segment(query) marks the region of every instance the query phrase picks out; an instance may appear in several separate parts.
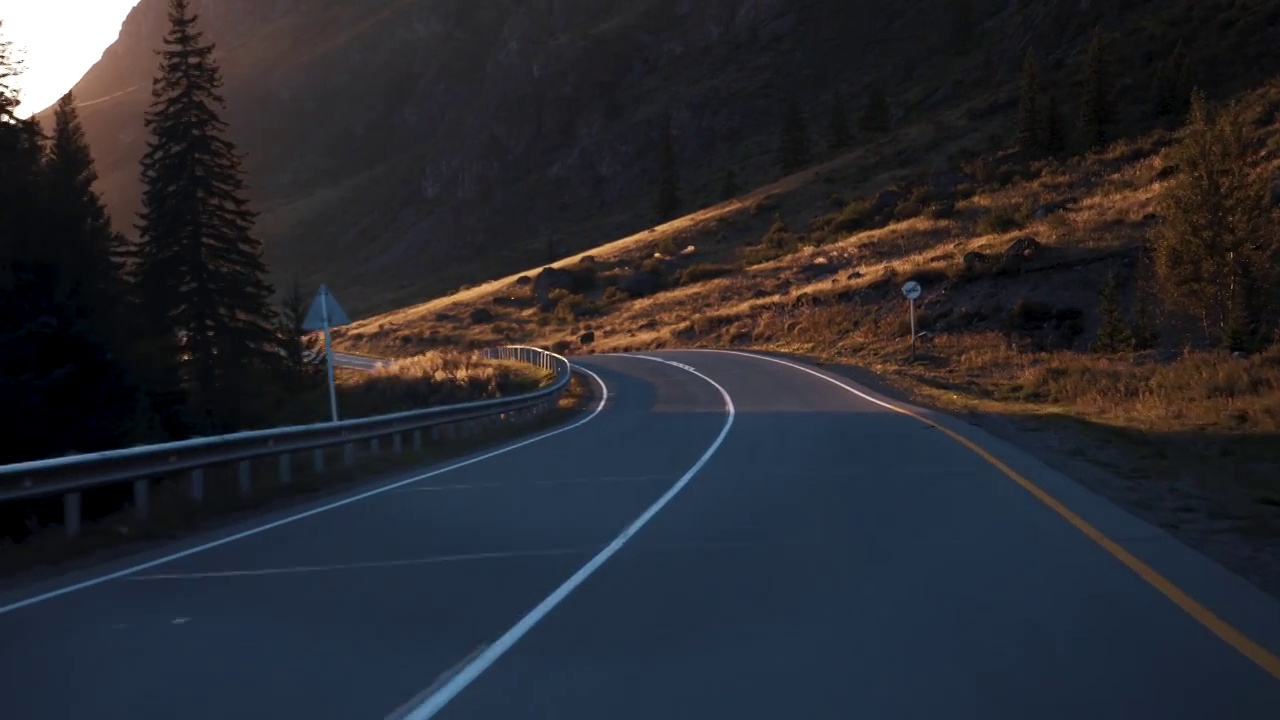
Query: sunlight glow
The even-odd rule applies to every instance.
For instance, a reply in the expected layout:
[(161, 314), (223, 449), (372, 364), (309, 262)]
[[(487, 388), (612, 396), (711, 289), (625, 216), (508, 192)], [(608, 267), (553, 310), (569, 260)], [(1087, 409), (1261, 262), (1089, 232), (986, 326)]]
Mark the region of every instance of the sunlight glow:
[(21, 94), (18, 115), (23, 116), (38, 112), (51, 105), (76, 84), (118, 36), (121, 25), (138, 0), (0, 0), (0, 36), (12, 43), (16, 56), (24, 61), (24, 73), (13, 82)]

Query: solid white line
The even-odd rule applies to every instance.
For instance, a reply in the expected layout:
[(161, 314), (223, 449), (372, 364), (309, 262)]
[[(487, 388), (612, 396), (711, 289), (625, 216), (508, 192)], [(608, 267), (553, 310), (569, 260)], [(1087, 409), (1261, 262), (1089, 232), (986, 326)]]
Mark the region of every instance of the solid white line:
[(602, 412), (609, 398), (608, 388), (600, 377), (586, 368), (575, 367), (596, 381), (601, 391), (598, 403), (587, 417), (565, 427), (552, 430), (542, 434), (439, 469), (293, 515), (198, 546), (124, 569), (18, 601), (0, 607), (1, 615), (80, 590), (91, 587), (218, 547), (285, 525), (439, 475), (486, 460), (580, 427), (594, 419)]
[(694, 349), (681, 350), (677, 352), (697, 352), (735, 355), (762, 360), (779, 364), (807, 373), (839, 387), (877, 405), (901, 414), (912, 416), (904, 410), (894, 405), (871, 396), (839, 380), (817, 371), (799, 364), (765, 355), (736, 351), (701, 348), (703, 349)]
[[(720, 448), (734, 422), (736, 411), (731, 397), (725, 389), (709, 377), (686, 367), (681, 367), (715, 386), (723, 398), (726, 414), (726, 421), (719, 435), (697, 462), (661, 497), (614, 540), (516, 624), (421, 704), (403, 716), (404, 720), (427, 720), (435, 716), (440, 710), (494, 663), (529, 631), (617, 552), (682, 490)], [(627, 355), (633, 357), (679, 366), (659, 358), (637, 355)]]
[(165, 574), (136, 575), (127, 579), (132, 581), (181, 580), (297, 574), (357, 569), (383, 568), (464, 562), (469, 561), (582, 554), (593, 552), (596, 548), (566, 548), (535, 551), (515, 551), (451, 555), (395, 560), (312, 566), (303, 566), (242, 570)]

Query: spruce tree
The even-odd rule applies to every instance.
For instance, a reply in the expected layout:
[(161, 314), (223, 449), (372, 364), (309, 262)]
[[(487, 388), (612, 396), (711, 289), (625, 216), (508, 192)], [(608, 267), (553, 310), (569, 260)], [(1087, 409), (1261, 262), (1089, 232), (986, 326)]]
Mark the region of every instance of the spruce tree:
[(807, 124), (796, 97), (793, 93), (788, 93), (784, 99), (782, 133), (779, 159), (782, 172), (787, 175), (797, 172), (807, 166), (811, 160), (811, 154)]
[[(252, 234), (256, 214), (248, 208), (239, 152), (225, 136), (226, 124), (218, 114), (225, 105), (219, 91), (222, 83), (213, 45), (205, 42), (187, 0), (170, 0), (168, 33), (164, 39), (159, 73), (153, 82), (153, 100), (144, 122), (151, 136), (142, 163), (143, 209), (140, 215), (137, 284), (145, 314), (159, 341), (156, 374), (161, 380), (177, 379), (189, 396), (189, 416), (203, 432), (223, 430), (243, 423), (254, 394), (254, 384), (279, 363), (278, 342), (261, 244)], [(167, 354), (175, 341), (181, 345), (179, 353)]]
[(730, 200), (736, 197), (740, 193), (740, 188), (736, 178), (736, 175), (733, 169), (728, 169), (725, 174), (721, 192), (722, 199), (726, 200)]
[(1050, 93), (1046, 95), (1046, 101), (1044, 113), (1044, 149), (1050, 156), (1058, 156), (1066, 150), (1067, 140), (1061, 114), (1054, 96)]
[(891, 113), (886, 93), (879, 81), (873, 81), (868, 85), (866, 103), (859, 119), (859, 128), (868, 133), (880, 133), (888, 131), (891, 125)]
[(951, 0), (952, 13), (951, 24), (952, 38), (956, 54), (963, 54), (970, 49), (974, 30), (973, 9), (972, 0)]
[(670, 121), (666, 122), (663, 129), (660, 153), (659, 183), (656, 207), (658, 223), (664, 223), (678, 217), (681, 203), (678, 171), (674, 145), (674, 139)]
[(1171, 159), (1181, 170), (1167, 185), (1160, 198), (1163, 221), (1156, 235), (1154, 259), (1162, 296), (1172, 305), (1198, 319), (1210, 337), (1234, 349), (1247, 349), (1264, 341), (1278, 324), (1275, 289), (1280, 286), (1280, 227), (1269, 199), (1269, 180), (1265, 169), (1256, 163), (1249, 120), (1239, 105), (1214, 114), (1198, 91), (1193, 96), (1188, 122), (1182, 142), (1171, 151)]
[(80, 238), (68, 231), (88, 224), (85, 219), (68, 216), (81, 210), (73, 204), (62, 205), (49, 193), (51, 170), (58, 164), (43, 157), (41, 131), (34, 121), (16, 119), (17, 96), (8, 86), (19, 70), (4, 42), (0, 42), (0, 125), (0, 399), (0, 438), (0, 463), (37, 459), (64, 454), (68, 451), (88, 452), (113, 448), (137, 438), (133, 421), (137, 398), (109, 344), (91, 321), (92, 303), (77, 270), (82, 259), (66, 253)]
[(295, 387), (304, 387), (320, 377), (324, 369), (322, 346), (303, 326), (309, 309), (309, 296), (303, 293), (295, 279), (281, 299), (277, 328), (285, 361), (286, 381)]
[(1114, 118), (1114, 111), (1110, 77), (1108, 72), (1105, 37), (1098, 30), (1090, 48), (1084, 72), (1080, 119), (1082, 136), (1086, 147), (1090, 149), (1100, 146), (1109, 140)]
[(837, 89), (833, 94), (829, 118), (828, 138), (829, 148), (833, 151), (845, 150), (851, 143), (851, 135), (848, 115), (843, 92)]
[(71, 280), (81, 288), (86, 301), (91, 304), (103, 331), (119, 340), (123, 329), (120, 320), (129, 314), (125, 306), (125, 289), (120, 275), (129, 253), (124, 238), (113, 230), (103, 202), (94, 187), (97, 177), (94, 161), (80, 122), (72, 93), (68, 93), (59, 100), (54, 113), (54, 131), (48, 147), (46, 188), (52, 208), (50, 235), (58, 240), (58, 260)]
[(1123, 317), (1119, 302), (1117, 283), (1115, 277), (1110, 276), (1099, 297), (1099, 312), (1101, 316), (1101, 325), (1094, 346), (1095, 353), (1114, 354), (1132, 349), (1133, 341)]
[(1046, 149), (1047, 139), (1045, 130), (1046, 110), (1038, 67), (1033, 50), (1028, 50), (1024, 60), (1016, 121), (1018, 146), (1021, 150), (1038, 153)]
[(1179, 116), (1186, 113), (1190, 97), (1191, 84), (1189, 74), (1189, 60), (1180, 41), (1174, 51), (1166, 61), (1160, 64), (1157, 70), (1153, 85), (1152, 96), (1153, 114), (1158, 118)]

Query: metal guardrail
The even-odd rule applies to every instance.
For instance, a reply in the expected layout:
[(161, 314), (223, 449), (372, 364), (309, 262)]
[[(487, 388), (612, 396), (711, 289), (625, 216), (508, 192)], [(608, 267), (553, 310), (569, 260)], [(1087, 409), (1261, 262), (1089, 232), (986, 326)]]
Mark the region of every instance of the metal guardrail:
[(566, 358), (534, 347), (510, 346), (484, 350), (485, 358), (531, 364), (555, 373), (552, 384), (531, 392), (515, 396), (358, 419), (246, 432), (0, 466), (0, 502), (63, 496), (64, 524), (69, 535), (78, 535), (81, 523), (81, 495), (83, 491), (132, 481), (134, 512), (142, 520), (148, 515), (151, 483), (157, 478), (190, 471), (190, 496), (195, 503), (204, 500), (204, 468), (238, 463), (241, 496), (252, 492), (252, 460), (270, 456), (279, 457), (279, 481), (290, 482), (293, 454), (312, 450), (314, 471), (324, 473), (326, 448), (342, 445), (344, 465), (354, 463), (354, 443), (368, 440), (372, 453), (380, 452), (380, 439), (390, 438), (393, 453), (403, 451), (405, 433), (410, 433), (414, 449), (422, 447), (424, 430), (431, 430), (430, 440), (473, 435), (483, 427), (524, 422), (552, 410), (569, 384), (572, 367)]

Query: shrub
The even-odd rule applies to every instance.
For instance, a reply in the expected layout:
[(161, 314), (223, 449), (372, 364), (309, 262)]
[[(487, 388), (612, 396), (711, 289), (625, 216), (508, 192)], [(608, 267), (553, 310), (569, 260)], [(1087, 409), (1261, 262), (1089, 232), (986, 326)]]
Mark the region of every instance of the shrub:
[(985, 235), (1008, 233), (1024, 227), (1026, 223), (1026, 218), (1019, 208), (1015, 206), (1000, 206), (991, 210), (980, 218), (977, 224), (978, 232)]
[(702, 263), (688, 267), (679, 272), (676, 279), (678, 285), (686, 285), (705, 281), (731, 274), (738, 270), (734, 265)]
[(835, 221), (829, 228), (834, 231), (843, 232), (865, 229), (871, 226), (875, 219), (872, 200), (863, 199), (854, 201), (845, 206)]

